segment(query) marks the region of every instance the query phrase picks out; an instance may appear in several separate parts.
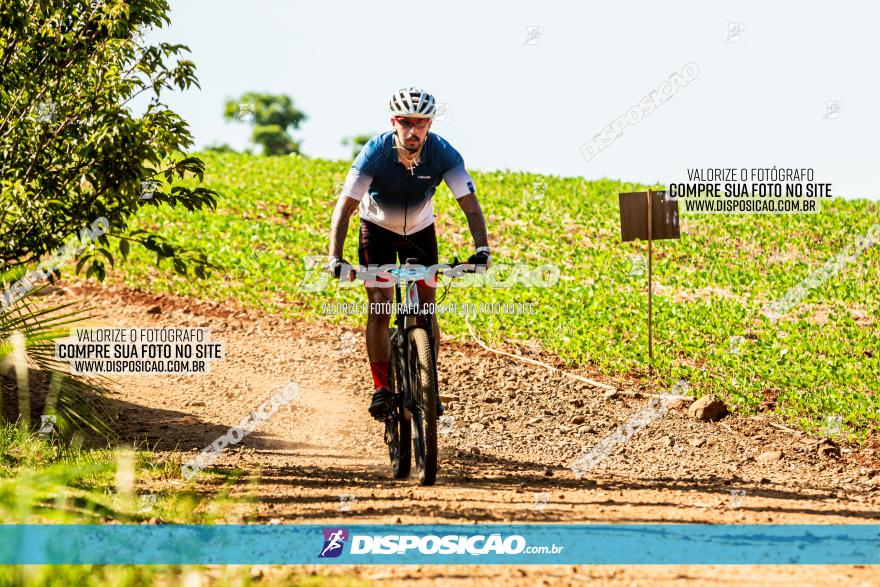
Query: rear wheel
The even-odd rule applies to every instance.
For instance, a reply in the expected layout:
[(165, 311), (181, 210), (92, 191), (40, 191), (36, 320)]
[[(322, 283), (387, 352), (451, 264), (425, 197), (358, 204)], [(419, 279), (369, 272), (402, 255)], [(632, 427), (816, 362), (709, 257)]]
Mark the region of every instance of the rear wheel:
[(403, 400), (402, 372), (403, 362), (397, 351), (396, 338), (396, 330), (392, 330), (391, 344), (392, 348), (390, 382), (395, 404), (393, 417), (386, 421), (386, 441), (388, 445), (393, 477), (397, 479), (404, 479), (409, 477), (411, 469), (412, 430), (411, 421), (407, 416)]
[(408, 332), (409, 356), (410, 388), (413, 398), (412, 422), (413, 426), (413, 447), (421, 485), (433, 485), (436, 480), (438, 459), (437, 450), (437, 408), (439, 399), (432, 352), (427, 331), (422, 328), (413, 328)]

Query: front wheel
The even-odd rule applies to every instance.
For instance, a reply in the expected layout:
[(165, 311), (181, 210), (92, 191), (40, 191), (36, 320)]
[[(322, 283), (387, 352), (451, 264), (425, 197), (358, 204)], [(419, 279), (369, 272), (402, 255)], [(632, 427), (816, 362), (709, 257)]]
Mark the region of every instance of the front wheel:
[(435, 374), (434, 359), (427, 331), (423, 328), (413, 328), (408, 332), (410, 388), (413, 400), (412, 420), (413, 428), (413, 445), (419, 476), (419, 485), (433, 485), (436, 480), (438, 458), (437, 451), (437, 407), (439, 403), (438, 390)]

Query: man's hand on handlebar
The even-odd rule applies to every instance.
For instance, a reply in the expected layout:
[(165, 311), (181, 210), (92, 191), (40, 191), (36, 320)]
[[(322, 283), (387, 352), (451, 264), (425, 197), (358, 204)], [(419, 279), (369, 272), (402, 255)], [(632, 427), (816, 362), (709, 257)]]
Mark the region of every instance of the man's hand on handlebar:
[(488, 247), (479, 247), (474, 255), (470, 256), (467, 263), (474, 266), (474, 271), (482, 272), (488, 269), (490, 265), (490, 252)]
[(334, 278), (339, 279), (344, 266), (351, 266), (346, 260), (331, 256), (329, 261), (325, 268)]

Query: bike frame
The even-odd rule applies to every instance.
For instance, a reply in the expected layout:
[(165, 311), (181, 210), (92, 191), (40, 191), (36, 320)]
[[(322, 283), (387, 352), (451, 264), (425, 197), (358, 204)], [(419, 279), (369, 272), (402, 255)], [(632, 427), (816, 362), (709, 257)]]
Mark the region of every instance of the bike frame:
[[(442, 405), (439, 399), (439, 381), (437, 363), (438, 350), (433, 325), (436, 308), (424, 309), (419, 299), (418, 284), (431, 274), (427, 268), (416, 263), (416, 258), (407, 258), (405, 263), (387, 270), (394, 280), (394, 324), (390, 331), (390, 342), (392, 346), (392, 368), (395, 406), (389, 418), (385, 418), (385, 441), (388, 446), (394, 478), (408, 478), (413, 455), (418, 468), (420, 485), (434, 485), (438, 468), (437, 423)], [(431, 361), (431, 375), (428, 387), (423, 386), (427, 359), (425, 355), (426, 349)], [(448, 269), (458, 270), (461, 266), (456, 257)], [(417, 329), (425, 330), (424, 338), (420, 332), (413, 333)], [(454, 271), (449, 277), (457, 276)], [(427, 400), (431, 404), (421, 404)]]
[(409, 331), (415, 328), (424, 328), (427, 332), (432, 354), (434, 358), (432, 367), (437, 381), (437, 352), (433, 329), (433, 322), (431, 313), (422, 310), (418, 295), (418, 281), (423, 273), (416, 270), (407, 270), (405, 265), (391, 272), (400, 280), (395, 285), (395, 322), (397, 350), (407, 371), (401, 379), (403, 389), (400, 390), (407, 416), (411, 417), (413, 396), (410, 386), (410, 377), (409, 368), (411, 359), (409, 345), (407, 344)]

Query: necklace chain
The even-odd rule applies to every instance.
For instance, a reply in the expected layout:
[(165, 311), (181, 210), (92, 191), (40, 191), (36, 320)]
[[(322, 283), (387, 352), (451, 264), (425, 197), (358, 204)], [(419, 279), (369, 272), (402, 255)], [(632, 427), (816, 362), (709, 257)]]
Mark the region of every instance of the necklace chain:
[(396, 133), (394, 135), (395, 148), (398, 152), (398, 159), (405, 159), (408, 164), (409, 162), (409, 170), (412, 176), (414, 174), (414, 170), (417, 165), (419, 165), (421, 157), (421, 147), (417, 154), (411, 157), (406, 157), (402, 156), (402, 153), (405, 152), (409, 153), (404, 147), (400, 146)]

